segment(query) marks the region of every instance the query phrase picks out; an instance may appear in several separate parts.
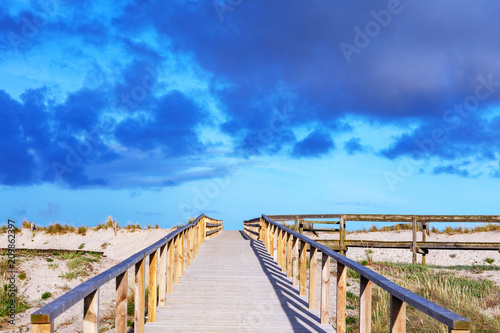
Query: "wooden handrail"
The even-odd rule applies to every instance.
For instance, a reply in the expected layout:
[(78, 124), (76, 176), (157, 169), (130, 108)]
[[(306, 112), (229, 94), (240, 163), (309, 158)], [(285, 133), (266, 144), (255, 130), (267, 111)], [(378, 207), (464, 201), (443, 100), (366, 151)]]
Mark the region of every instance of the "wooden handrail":
[(339, 219), (344, 216), (345, 221), (352, 221), (391, 222), (412, 222), (413, 217), (417, 217), (418, 222), (446, 222), (450, 223), (455, 222), (467, 222), (476, 223), (480, 222), (491, 223), (500, 223), (500, 215), (417, 215), (376, 214), (300, 214), (298, 215), (268, 215), (269, 218), (275, 221), (293, 221), (297, 218), (302, 219), (314, 218), (327, 219)]
[[(145, 260), (149, 255), (149, 267), (150, 277), (148, 283), (150, 292), (149, 299), (148, 321), (154, 322), (156, 318), (156, 292), (158, 284), (160, 289), (159, 305), (164, 305), (166, 296), (161, 293), (172, 293), (172, 283), (177, 283), (179, 275), (183, 274), (185, 267), (190, 264), (203, 240), (213, 236), (223, 229), (221, 220), (215, 220), (203, 214), (196, 218), (194, 222), (177, 229), (155, 243), (136, 253), (115, 266), (84, 282), (38, 310), (31, 315), (32, 328), (34, 333), (46, 333), (54, 331), (54, 319), (60, 315), (78, 302), (84, 299), (84, 315), (83, 332), (99, 332), (98, 322), (99, 288), (114, 278), (116, 279), (116, 332), (125, 332), (127, 328), (127, 270), (135, 265), (135, 313), (134, 320), (135, 332), (143, 332), (144, 326)], [(158, 280), (156, 274), (158, 264), (160, 268)], [(214, 230), (211, 224), (217, 224), (218, 228)]]
[[(305, 270), (306, 266), (305, 257), (305, 245), (308, 244), (314, 252), (319, 251), (323, 254), (322, 269), (322, 284), (320, 317), (321, 323), (328, 323), (328, 313), (329, 295), (328, 290), (330, 271), (329, 267), (330, 257), (337, 262), (337, 333), (345, 333), (346, 293), (346, 267), (360, 274), (361, 278), (360, 299), (360, 332), (369, 332), (371, 304), (371, 284), (376, 284), (391, 295), (391, 332), (406, 332), (406, 304), (410, 305), (449, 327), (449, 332), (455, 332), (466, 333), (470, 332), (471, 322), (467, 319), (400, 286), (368, 268), (312, 240), (305, 236), (283, 226), (265, 215), (260, 218), (261, 223), (260, 238), (272, 256), (282, 265), (289, 265), (279, 253), (283, 250), (286, 258), (290, 255), (287, 251), (291, 251), (293, 256), (292, 279), (294, 285), (300, 284), (299, 290), (301, 295), (305, 295)], [(293, 244), (293, 250), (281, 240), (286, 238)], [(299, 249), (301, 260), (297, 260)], [(297, 275), (300, 270), (300, 282)], [(310, 297), (309, 303), (314, 300)], [(315, 274), (309, 275), (314, 278)], [(310, 307), (315, 305), (309, 304)]]

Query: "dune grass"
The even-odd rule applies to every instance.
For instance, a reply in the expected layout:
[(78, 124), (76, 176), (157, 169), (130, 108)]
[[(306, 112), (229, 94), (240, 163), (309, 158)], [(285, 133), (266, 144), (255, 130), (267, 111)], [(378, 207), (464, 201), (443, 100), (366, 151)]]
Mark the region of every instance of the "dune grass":
[[(497, 309), (500, 305), (500, 287), (493, 282), (486, 279), (466, 277), (462, 273), (458, 275), (456, 271), (475, 271), (475, 266), (456, 266), (449, 270), (444, 270), (439, 267), (434, 268), (426, 266), (385, 262), (383, 263), (374, 263), (371, 268), (411, 291), (467, 318), (473, 322), (471, 332), (500, 332), (500, 315), (488, 315), (488, 310)], [(389, 332), (390, 295), (375, 285), (373, 290), (372, 321), (372, 333)], [(407, 306), (407, 331), (422, 333), (449, 332), (447, 327), (411, 306)], [(357, 332), (357, 318), (353, 317), (348, 324), (348, 332)], [(359, 297), (353, 294), (348, 300), (349, 304), (357, 309), (359, 305)], [(480, 268), (488, 268), (489, 266), (484, 265)]]

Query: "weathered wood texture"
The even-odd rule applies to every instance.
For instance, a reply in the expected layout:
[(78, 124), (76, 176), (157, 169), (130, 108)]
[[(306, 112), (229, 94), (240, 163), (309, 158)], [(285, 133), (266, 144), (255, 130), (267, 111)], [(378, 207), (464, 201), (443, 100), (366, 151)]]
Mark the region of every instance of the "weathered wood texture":
[(166, 307), (158, 307), (156, 323), (146, 323), (145, 332), (273, 332), (335, 332), (331, 325), (320, 325), (319, 320), (319, 311), (307, 309), (307, 298), (299, 295), (297, 290), (268, 253), (262, 241), (255, 241), (237, 231), (223, 231), (222, 233), (202, 244), (198, 250), (198, 254), (173, 289), (173, 293), (166, 295)]

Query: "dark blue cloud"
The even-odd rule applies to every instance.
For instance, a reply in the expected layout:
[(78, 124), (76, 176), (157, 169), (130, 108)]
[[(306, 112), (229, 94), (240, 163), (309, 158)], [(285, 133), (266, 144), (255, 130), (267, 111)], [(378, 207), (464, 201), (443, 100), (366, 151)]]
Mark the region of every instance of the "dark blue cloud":
[(446, 165), (448, 166), (443, 166), (435, 167), (433, 170), (433, 174), (439, 175), (440, 174), (451, 174), (458, 175), (462, 177), (469, 177), (470, 175), (468, 171), (460, 169), (452, 165)]
[(199, 107), (191, 100), (178, 91), (173, 91), (157, 100), (154, 107), (146, 116), (142, 116), (138, 118), (130, 118), (120, 123), (116, 130), (116, 138), (124, 145), (128, 147), (144, 150), (152, 150), (158, 148), (164, 149), (167, 156), (175, 156), (199, 153), (203, 149), (203, 145), (199, 141), (196, 131), (196, 127), (204, 123), (207, 116), (206, 110)]
[(356, 137), (352, 137), (349, 141), (345, 142), (344, 146), (344, 150), (349, 154), (352, 155), (358, 153), (366, 152), (367, 150), (368, 149), (361, 144), (361, 139)]
[(296, 143), (293, 149), (293, 156), (298, 157), (319, 157), (324, 155), (330, 152), (335, 149), (335, 145), (333, 141), (328, 133), (320, 130), (316, 130), (310, 134), (304, 139)]
[(30, 134), (25, 132), (21, 126), (21, 122), (23, 115), (23, 105), (13, 99), (4, 91), (0, 89), (0, 120), (0, 133), (2, 133), (2, 140), (0, 140), (0, 150), (2, 153), (2, 163), (0, 163), (0, 183), (6, 185), (27, 185), (36, 182), (35, 173), (35, 164), (34, 157), (29, 151), (29, 147), (26, 136)]
[[(72, 187), (105, 185), (108, 181), (88, 171), (96, 164), (130, 158), (132, 149), (146, 154), (159, 150), (169, 157), (193, 156), (205, 151), (198, 129), (210, 123), (208, 107), (192, 92), (171, 91), (169, 78), (160, 77), (160, 67), (176, 73), (175, 59), (181, 58), (188, 70), (202, 71), (211, 97), (225, 118), (219, 129), (231, 138), (236, 156), (247, 156), (288, 151), (295, 157), (318, 157), (334, 150), (335, 145), (328, 132), (345, 133), (350, 129), (340, 125), (345, 115), (360, 116), (373, 124), (388, 124), (404, 129), (409, 123), (420, 124), (418, 128), (396, 138), (380, 154), (389, 159), (410, 156), (417, 159), (439, 158), (452, 165), (452, 159), (495, 162), (500, 154), (500, 119), (483, 117), (479, 115), (500, 105), (500, 45), (493, 31), (500, 31), (500, 22), (492, 13), (500, 12), (500, 3), (491, 0), (474, 3), (463, 0), (443, 3), (404, 1), (385, 23), (380, 23), (380, 17), (387, 14), (387, 3), (365, 1), (337, 3), (325, 1), (226, 2), (227, 7), (220, 7), (220, 2), (150, 1), (130, 1), (124, 7), (86, 2), (60, 1), (50, 8), (41, 1), (33, 1), (30, 6), (13, 13), (6, 4), (0, 5), (1, 59), (9, 59), (14, 48), (29, 59), (43, 45), (47, 62), (56, 69), (58, 51), (72, 50), (64, 66), (85, 64), (78, 70), (86, 74), (83, 88), (78, 82), (61, 103), (44, 88), (27, 89), (18, 100), (0, 91), (2, 121), (0, 128), (9, 141), (1, 141), (0, 148), (13, 163), (0, 166), (0, 184), (14, 185), (59, 182)], [(348, 154), (372, 151), (362, 145), (359, 138), (351, 138), (343, 147)], [(297, 143), (295, 129), (318, 124), (322, 127)], [(453, 110), (455, 105), (466, 105), (478, 99), (478, 106), (465, 112)], [(434, 171), (461, 174), (447, 164)], [(356, 47), (356, 52), (347, 55), (341, 45)], [(367, 33), (369, 24), (378, 26), (378, 33)], [(99, 59), (108, 52), (117, 55), (117, 59)], [(179, 184), (165, 179), (164, 187)], [(172, 82), (181, 91), (184, 82)], [(59, 172), (54, 172), (54, 165), (60, 165)]]

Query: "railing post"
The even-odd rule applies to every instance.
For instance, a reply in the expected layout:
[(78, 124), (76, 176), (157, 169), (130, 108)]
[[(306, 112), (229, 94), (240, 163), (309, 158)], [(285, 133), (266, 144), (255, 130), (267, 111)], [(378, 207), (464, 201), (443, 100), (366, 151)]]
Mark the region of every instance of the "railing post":
[(299, 231), (299, 221), (298, 216), (295, 216), (295, 220), (294, 231), (298, 233)]
[(293, 240), (293, 236), (289, 233), (287, 233), (287, 249), (286, 253), (287, 267), (287, 277), (292, 277), (292, 258)]
[(276, 261), (278, 261), (279, 249), (278, 251), (279, 237), (279, 228), (276, 226), (274, 226), (273, 239), (273, 248), (274, 252), (273, 253), (273, 259)]
[(286, 272), (287, 268), (287, 255), (286, 251), (287, 245), (287, 232), (284, 230), (282, 230), (281, 244), (282, 258), (282, 272)]
[(293, 264), (292, 277), (293, 275), (292, 281), (293, 285), (298, 285), (299, 282), (298, 277), (299, 261), (298, 263), (299, 251), (299, 247), (298, 242), (299, 244), (299, 240), (297, 237), (293, 237), (293, 259), (292, 257)]
[(259, 234), (260, 240), (262, 240), (265, 244), (264, 240), (265, 236), (264, 231), (264, 222), (262, 218), (261, 217), (259, 221), (260, 223), (260, 227)]
[(309, 309), (316, 309), (316, 283), (317, 277), (316, 279), (317, 271), (317, 257), (318, 251), (316, 247), (310, 246), (310, 257), (309, 280)]
[(342, 215), (339, 222), (340, 224), (340, 235), (339, 240), (340, 254), (345, 255), (346, 253), (345, 241), (346, 239), (345, 220), (345, 217), (346, 216)]
[(134, 332), (144, 333), (144, 318), (145, 306), (144, 273), (145, 273), (144, 266), (144, 259), (142, 259), (135, 264), (135, 291), (134, 322)]
[(277, 241), (276, 239), (277, 247), (277, 260), (278, 266), (282, 266), (281, 245), (281, 238), (282, 230), (279, 228), (277, 228)]
[(187, 245), (186, 238), (186, 230), (184, 230), (181, 235), (181, 254), (180, 252), (181, 258), (181, 275), (179, 276), (183, 276), (184, 275), (184, 271), (187, 265), (186, 264), (187, 257), (186, 254), (186, 249)]
[(173, 254), (174, 262), (174, 282), (177, 283), (179, 282), (180, 272), (180, 235), (176, 235), (174, 239), (175, 239), (174, 244), (174, 250)]
[(167, 275), (168, 257), (167, 248), (167, 244), (160, 247), (159, 263), (160, 261), (159, 268), (159, 277), (158, 281), (159, 287), (159, 295), (158, 306), (165, 306), (166, 302)]
[(391, 294), (390, 307), (390, 333), (406, 333), (406, 303)]
[(372, 294), (372, 282), (361, 275), (360, 280), (360, 303), (359, 312), (360, 328), (359, 333), (371, 333), (371, 316)]
[(186, 232), (186, 241), (187, 245), (186, 250), (186, 267), (190, 265), (192, 260), (192, 247), (191, 240), (192, 228), (188, 228)]
[(267, 226), (267, 235), (268, 251), (271, 255), (272, 257), (271, 247), (272, 249), (272, 224), (268, 223)]
[(168, 254), (167, 275), (167, 283), (166, 292), (168, 293), (172, 293), (173, 291), (174, 272), (175, 272), (174, 261), (175, 243), (174, 239), (173, 239), (168, 242), (167, 247)]
[[(428, 222), (422, 222), (422, 242), (426, 242), (427, 223)], [(425, 251), (422, 255), (422, 265), (426, 266), (426, 254)]]
[(415, 215), (412, 219), (412, 260), (412, 264), (416, 264), (417, 262), (417, 223)]
[(346, 333), (346, 295), (347, 273), (347, 267), (341, 263), (337, 261), (337, 296), (336, 319), (336, 333)]
[(54, 331), (54, 322), (50, 322), (52, 323), (36, 324), (32, 324), (32, 329), (33, 333), (53, 333)]
[(83, 333), (99, 333), (99, 289), (97, 289), (84, 298)]
[(157, 292), (157, 250), (150, 254), (149, 259), (149, 285), (148, 306), (148, 322), (156, 322)]
[(321, 297), (320, 312), (320, 316), (321, 324), (329, 324), (329, 300), (330, 294), (329, 296), (330, 276), (330, 257), (322, 252), (322, 263), (321, 286)]
[(206, 239), (207, 239), (206, 230), (207, 226), (206, 225), (207, 221), (207, 217), (204, 217), (203, 220), (203, 238)]
[(306, 271), (306, 243), (302, 241), (300, 241), (300, 277), (299, 282), (300, 280), (299, 292), (302, 296), (306, 295), (306, 278), (307, 280)]
[(117, 276), (115, 280), (116, 282), (116, 310), (115, 325), (117, 333), (125, 333), (127, 329), (127, 295), (128, 273), (126, 270), (125, 272)]

